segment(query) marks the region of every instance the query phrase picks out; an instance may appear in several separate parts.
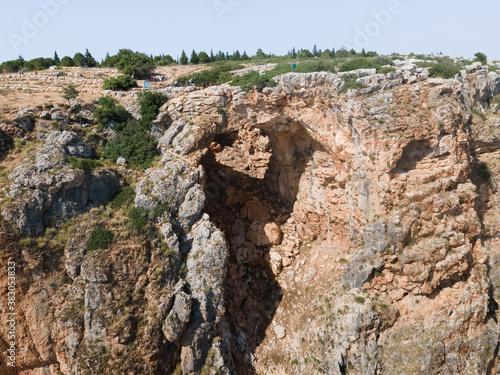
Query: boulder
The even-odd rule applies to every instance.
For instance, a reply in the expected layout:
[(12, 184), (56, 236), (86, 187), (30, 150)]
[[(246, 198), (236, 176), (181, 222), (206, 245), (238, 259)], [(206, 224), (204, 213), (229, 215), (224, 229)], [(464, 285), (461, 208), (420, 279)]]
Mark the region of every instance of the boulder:
[(272, 222), (262, 223), (264, 222), (253, 221), (246, 235), (247, 239), (257, 246), (267, 246), (276, 245), (280, 244), (282, 235), (281, 231), (279, 227), (276, 223)]

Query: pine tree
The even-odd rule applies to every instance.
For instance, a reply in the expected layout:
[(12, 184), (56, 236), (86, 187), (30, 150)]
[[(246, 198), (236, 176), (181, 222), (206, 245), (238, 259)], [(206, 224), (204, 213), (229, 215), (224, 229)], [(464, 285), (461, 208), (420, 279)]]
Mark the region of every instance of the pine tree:
[(188, 63), (188, 59), (186, 54), (184, 50), (183, 49), (182, 54), (180, 60), (180, 64), (183, 65), (187, 65)]
[(55, 63), (56, 64), (60, 64), (61, 61), (57, 53), (57, 51), (54, 52), (54, 57), (53, 59)]
[(198, 55), (195, 51), (194, 48), (191, 55), (191, 60), (190, 60), (192, 64), (197, 64), (199, 63), (199, 59)]
[(261, 48), (259, 48), (256, 53), (256, 58), (258, 59), (262, 59), (266, 58), (266, 55)]
[(210, 56), (210, 61), (215, 61), (215, 57), (213, 51), (213, 49), (211, 49)]
[(316, 43), (313, 47), (312, 52), (312, 53), (314, 56), (318, 56), (319, 55)]
[(297, 57), (297, 53), (295, 48), (294, 46), (291, 52), (291, 57), (295, 59)]
[(241, 58), (243, 60), (249, 60), (249, 57), (246, 51), (245, 50)]
[(85, 56), (85, 66), (90, 67), (95, 67), (97, 66), (97, 62), (96, 61), (91, 54), (88, 49), (86, 49)]
[(367, 56), (365, 49), (363, 47), (361, 54), (364, 58), (365, 57)]
[(334, 58), (336, 57), (336, 52), (334, 46), (331, 51), (331, 57)]

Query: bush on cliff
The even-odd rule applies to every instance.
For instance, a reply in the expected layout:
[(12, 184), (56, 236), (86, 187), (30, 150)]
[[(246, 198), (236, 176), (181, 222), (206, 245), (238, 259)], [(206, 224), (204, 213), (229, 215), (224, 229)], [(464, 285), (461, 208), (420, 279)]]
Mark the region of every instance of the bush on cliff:
[(120, 130), (124, 125), (127, 120), (131, 118), (131, 115), (127, 112), (123, 106), (118, 106), (118, 101), (115, 99), (108, 96), (104, 96), (98, 99), (99, 107), (94, 110), (94, 115), (99, 124), (99, 129), (103, 129), (104, 127), (108, 126), (110, 122), (116, 123), (115, 130)]
[(432, 77), (439, 77), (447, 79), (452, 78), (456, 75), (460, 73), (460, 70), (458, 66), (451, 61), (445, 61), (434, 64), (429, 70), (429, 75)]
[(137, 120), (129, 120), (113, 139), (113, 140), (106, 145), (104, 154), (105, 158), (113, 160), (115, 162), (121, 155), (125, 158), (129, 164), (133, 165), (140, 168), (145, 169), (149, 168), (155, 156), (158, 155), (157, 143), (153, 136), (147, 132)]
[(135, 193), (134, 189), (130, 186), (128, 186), (118, 193), (113, 200), (111, 204), (113, 208), (121, 208), (126, 207), (130, 205), (134, 202), (136, 194)]
[(113, 241), (114, 237), (113, 233), (109, 230), (101, 227), (97, 227), (93, 229), (93, 230), (88, 241), (86, 246), (88, 250), (92, 250), (107, 249)]
[(159, 92), (146, 91), (138, 93), (138, 98), (140, 106), (141, 121), (143, 128), (147, 130), (151, 130), (152, 125), (159, 113), (160, 108), (167, 102), (167, 96)]

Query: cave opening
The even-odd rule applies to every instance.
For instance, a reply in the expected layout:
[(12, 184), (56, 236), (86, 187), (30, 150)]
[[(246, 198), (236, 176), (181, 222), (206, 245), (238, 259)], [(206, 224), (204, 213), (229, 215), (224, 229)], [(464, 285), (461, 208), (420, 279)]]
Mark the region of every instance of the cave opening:
[(241, 131), (237, 134), (220, 134), (214, 137), (214, 141), (200, 162), (206, 173), (205, 193), (207, 200), (205, 211), (217, 227), (224, 232), (230, 255), (225, 283), (226, 316), (234, 339), (231, 350), (237, 374), (255, 374), (252, 362), (252, 355), (266, 336), (266, 330), (271, 323), (283, 296), (283, 291), (272, 268), (269, 255), (272, 246), (279, 246), (283, 239), (281, 228), (292, 215), (302, 176), (315, 151), (322, 148), (301, 128), (292, 123), (285, 131), (264, 128)]

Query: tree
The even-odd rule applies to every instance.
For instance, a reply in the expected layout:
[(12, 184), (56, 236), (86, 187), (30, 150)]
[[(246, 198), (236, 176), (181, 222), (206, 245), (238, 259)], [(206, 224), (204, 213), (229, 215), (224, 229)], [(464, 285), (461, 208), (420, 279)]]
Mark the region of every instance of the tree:
[(61, 62), (61, 60), (60, 60), (58, 55), (56, 51), (54, 53), (54, 57), (53, 59), (55, 63), (56, 64), (60, 64)]
[(81, 52), (80, 54), (79, 52), (75, 54), (73, 58), (74, 65), (78, 67), (84, 67), (86, 64), (85, 57)]
[(91, 54), (88, 49), (86, 49), (85, 56), (85, 62), (87, 67), (95, 67), (97, 66), (97, 62), (96, 61)]
[(365, 49), (363, 48), (361, 52), (362, 57), (366, 57), (367, 55)]
[(191, 59), (190, 60), (192, 64), (198, 64), (199, 62), (199, 58), (197, 54), (193, 48), (193, 50), (191, 55)]
[(125, 49), (121, 49), (116, 56), (117, 61), (115, 67), (123, 73), (123, 74), (131, 76), (134, 75), (134, 78), (143, 78), (150, 77), (152, 69), (154, 71), (155, 65), (154, 60), (144, 53), (134, 52), (131, 50)]
[(244, 53), (242, 55), (241, 60), (249, 60), (249, 57), (246, 51), (244, 51)]
[(263, 59), (267, 57), (266, 55), (261, 48), (259, 48), (256, 53), (256, 55), (255, 55), (257, 59)]
[(63, 89), (63, 93), (62, 97), (67, 100), (69, 104), (71, 99), (75, 99), (78, 97), (79, 93), (73, 85), (70, 85)]
[(335, 53), (335, 57), (338, 58), (349, 57), (350, 55), (348, 51), (344, 48), (342, 48)]
[(309, 50), (305, 49), (303, 50), (302, 50), (298, 53), (298, 57), (301, 59), (309, 58), (313, 57), (313, 55)]
[(188, 63), (188, 59), (186, 54), (184, 50), (183, 49), (182, 54), (180, 60), (180, 64), (183, 65), (187, 65)]
[(313, 46), (312, 53), (314, 57), (318, 57), (320, 55), (320, 51), (318, 51), (317, 46), (316, 44)]
[(486, 65), (487, 63), (487, 56), (483, 53), (479, 52), (475, 54), (476, 60), (477, 61), (481, 62), (481, 64)]
[(198, 56), (199, 60), (199, 63), (203, 64), (208, 63), (210, 62), (210, 58), (206, 52), (202, 51), (203, 52), (200, 52)]
[(19, 55), (18, 60), (21, 68), (25, 67), (24, 66), (25, 59), (24, 59), (22, 55)]
[(60, 65), (65, 67), (69, 67), (74, 66), (74, 62), (72, 58), (68, 56), (64, 56), (61, 60)]

